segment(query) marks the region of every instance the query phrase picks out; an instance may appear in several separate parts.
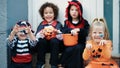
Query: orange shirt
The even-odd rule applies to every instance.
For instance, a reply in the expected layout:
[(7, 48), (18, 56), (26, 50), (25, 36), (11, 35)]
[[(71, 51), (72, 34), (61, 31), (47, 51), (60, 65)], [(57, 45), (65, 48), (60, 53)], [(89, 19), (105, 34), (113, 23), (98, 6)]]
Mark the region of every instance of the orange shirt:
[(86, 44), (92, 44), (92, 48), (90, 49), (85, 48), (83, 54), (83, 59), (86, 60), (91, 59), (89, 60), (96, 61), (104, 61), (102, 62), (107, 61), (111, 58), (112, 45), (112, 42), (109, 40), (108, 39), (106, 45), (102, 45), (104, 46), (100, 45), (102, 46), (95, 44), (94, 41), (90, 40), (86, 42), (88, 43)]

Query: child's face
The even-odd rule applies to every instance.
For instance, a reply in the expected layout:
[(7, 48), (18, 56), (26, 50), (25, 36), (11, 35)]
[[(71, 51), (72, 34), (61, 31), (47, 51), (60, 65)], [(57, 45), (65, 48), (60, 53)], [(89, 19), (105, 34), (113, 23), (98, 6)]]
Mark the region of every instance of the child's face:
[(92, 31), (92, 39), (97, 43), (98, 43), (103, 39), (104, 35), (104, 30), (103, 26), (95, 26), (94, 24)]
[(21, 40), (25, 40), (27, 38), (27, 34), (26, 34), (22, 31), (25, 30), (26, 27), (22, 27), (20, 28), (19, 29), (19, 30), (17, 34), (18, 38)]
[(79, 16), (78, 10), (76, 6), (72, 5), (70, 9), (70, 14), (73, 20), (74, 19), (78, 19), (78, 14)]
[(44, 19), (48, 22), (52, 22), (52, 21), (54, 18), (54, 13), (52, 8), (50, 7), (46, 7), (44, 10)]

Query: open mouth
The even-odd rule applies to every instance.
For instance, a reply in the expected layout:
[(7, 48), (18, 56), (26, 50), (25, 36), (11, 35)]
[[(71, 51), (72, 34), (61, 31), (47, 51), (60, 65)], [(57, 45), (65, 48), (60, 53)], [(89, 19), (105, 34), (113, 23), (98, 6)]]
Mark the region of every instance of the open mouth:
[(95, 37), (93, 38), (95, 39), (101, 39), (101, 37), (97, 37), (99, 36)]
[(26, 34), (20, 34), (21, 37), (26, 37)]
[(94, 38), (97, 39), (102, 39), (100, 38)]

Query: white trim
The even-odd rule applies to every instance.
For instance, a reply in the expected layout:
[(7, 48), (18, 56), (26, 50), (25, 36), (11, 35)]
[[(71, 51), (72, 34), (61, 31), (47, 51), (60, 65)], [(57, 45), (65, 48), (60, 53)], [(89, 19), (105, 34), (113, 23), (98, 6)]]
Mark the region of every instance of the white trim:
[(33, 13), (32, 15), (33, 12), (31, 8), (33, 8), (33, 6), (32, 1), (34, 0), (29, 0), (28, 3), (28, 20), (31, 24), (32, 23), (32, 19), (33, 15), (32, 17)]
[[(31, 24), (34, 31), (36, 31), (38, 24), (38, 19), (37, 21), (38, 17), (39, 13), (38, 15), (37, 4), (37, 0), (28, 0), (28, 11), (29, 9), (28, 14), (28, 20)], [(37, 14), (36, 15), (36, 13), (37, 13)]]
[(120, 57), (119, 50), (119, 44), (120, 40), (119, 42), (120, 38), (119, 40), (119, 33), (120, 35), (119, 30), (119, 26), (120, 28), (119, 23), (119, 0), (113, 0), (113, 50), (112, 55), (118, 57)]

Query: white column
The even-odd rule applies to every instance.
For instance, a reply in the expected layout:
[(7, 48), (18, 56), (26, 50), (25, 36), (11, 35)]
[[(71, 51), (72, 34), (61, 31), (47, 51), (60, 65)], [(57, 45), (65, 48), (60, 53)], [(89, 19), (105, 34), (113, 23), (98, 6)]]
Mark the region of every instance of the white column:
[[(38, 7), (37, 9), (38, 5), (37, 1), (39, 0), (29, 0), (28, 0), (28, 21), (31, 23), (32, 27), (33, 30), (36, 31), (38, 24), (38, 17), (39, 13), (38, 12)], [(40, 2), (41, 1), (39, 1), (39, 2)]]
[(120, 57), (119, 48), (120, 43), (119, 34), (120, 34), (119, 31), (119, 26), (120, 28), (119, 23), (119, 0), (113, 0), (113, 50), (112, 55), (116, 57)]
[(104, 1), (102, 0), (95, 0), (97, 1), (96, 4), (97, 8), (96, 6), (97, 17), (103, 17), (104, 15)]

